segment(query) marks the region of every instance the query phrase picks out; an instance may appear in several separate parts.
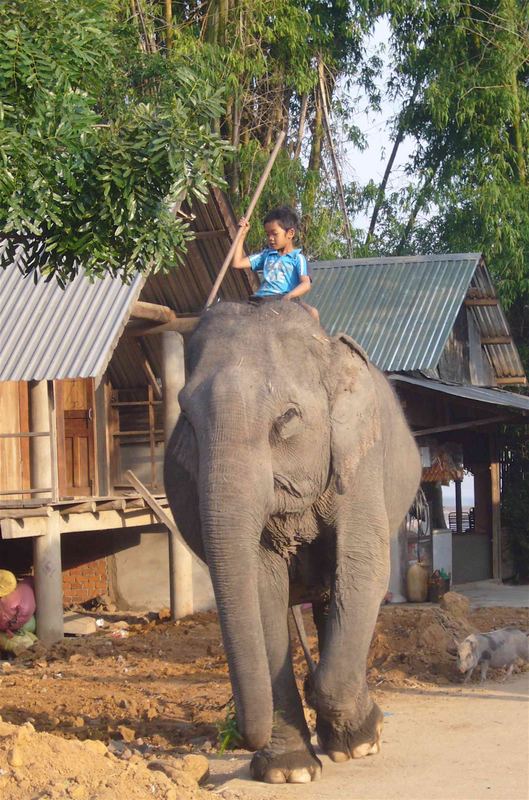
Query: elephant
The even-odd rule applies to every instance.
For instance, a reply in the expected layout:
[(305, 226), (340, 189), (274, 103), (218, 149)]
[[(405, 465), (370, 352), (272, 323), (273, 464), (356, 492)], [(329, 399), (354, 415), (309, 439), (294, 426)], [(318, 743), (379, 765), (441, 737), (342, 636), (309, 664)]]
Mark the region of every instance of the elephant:
[(186, 348), (186, 383), (179, 395), (180, 415), (166, 449), (164, 476), (167, 498), (175, 521), (186, 543), (209, 567), (230, 674), (238, 726), (247, 749), (255, 751), (251, 763), (252, 778), (271, 783), (305, 783), (319, 778), (322, 766), (313, 748), (291, 662), (288, 617), (289, 605), (311, 602), (321, 656), (305, 687), (306, 700), (316, 710), (316, 730), (320, 749), (336, 762), (379, 752), (383, 714), (368, 693), (366, 671), (368, 652), (380, 605), (388, 588), (390, 534), (397, 531), (416, 494), (421, 470), (418, 451), (392, 387), (359, 346), (347, 336), (332, 337), (298, 304), (280, 299), (257, 306), (247, 303), (221, 302), (204, 313)]

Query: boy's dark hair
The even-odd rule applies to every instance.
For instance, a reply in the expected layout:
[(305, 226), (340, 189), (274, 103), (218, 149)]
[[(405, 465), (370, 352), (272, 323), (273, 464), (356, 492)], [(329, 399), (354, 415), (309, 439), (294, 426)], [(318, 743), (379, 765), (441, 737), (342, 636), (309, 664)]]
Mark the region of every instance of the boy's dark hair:
[(281, 206), (271, 210), (266, 216), (263, 221), (263, 224), (275, 221), (286, 231), (290, 229), (298, 230), (300, 225), (297, 213), (290, 206)]

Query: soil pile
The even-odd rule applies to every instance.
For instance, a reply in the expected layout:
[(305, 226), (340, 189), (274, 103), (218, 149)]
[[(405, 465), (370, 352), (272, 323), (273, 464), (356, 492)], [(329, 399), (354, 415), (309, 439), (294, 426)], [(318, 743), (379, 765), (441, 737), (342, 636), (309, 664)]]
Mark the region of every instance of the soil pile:
[(65, 797), (74, 800), (114, 800), (118, 799), (143, 800), (148, 797), (163, 800), (197, 800), (209, 796), (200, 790), (193, 773), (193, 760), (187, 764), (178, 759), (146, 762), (140, 755), (131, 754), (126, 761), (120, 760), (109, 751), (103, 742), (88, 740), (84, 741), (66, 740), (57, 736), (36, 732), (32, 723), (16, 726), (0, 721), (0, 796), (5, 800), (58, 800)]

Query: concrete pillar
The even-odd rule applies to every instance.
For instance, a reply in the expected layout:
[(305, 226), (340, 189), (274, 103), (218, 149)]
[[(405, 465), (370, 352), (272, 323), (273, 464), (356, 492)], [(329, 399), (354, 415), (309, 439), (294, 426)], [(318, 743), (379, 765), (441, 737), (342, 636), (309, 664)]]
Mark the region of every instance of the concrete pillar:
[[(33, 557), (35, 580), (37, 636), (46, 646), (63, 639), (63, 607), (61, 546), (59, 522), (59, 514), (55, 513), (48, 518), (47, 533), (33, 538)], [(52, 486), (53, 462), (51, 455), (50, 437), (32, 437), (30, 446), (31, 484), (35, 488)], [(47, 380), (30, 382), (29, 389), (30, 427), (32, 432), (51, 431), (50, 409)], [(50, 498), (50, 492), (34, 494), (34, 497)]]
[(455, 487), (455, 499), (456, 521), (456, 531), (459, 535), (463, 533), (463, 526), (462, 503), (462, 481), (457, 479), (454, 481)]
[[(162, 344), (162, 379), (164, 422), (164, 434), (166, 446), (180, 413), (178, 395), (185, 382), (184, 346), (182, 335), (172, 331), (166, 331), (161, 334)], [(172, 616), (177, 619), (193, 613), (192, 557), (186, 546), (181, 542), (177, 536), (169, 532), (169, 557), (171, 606)]]

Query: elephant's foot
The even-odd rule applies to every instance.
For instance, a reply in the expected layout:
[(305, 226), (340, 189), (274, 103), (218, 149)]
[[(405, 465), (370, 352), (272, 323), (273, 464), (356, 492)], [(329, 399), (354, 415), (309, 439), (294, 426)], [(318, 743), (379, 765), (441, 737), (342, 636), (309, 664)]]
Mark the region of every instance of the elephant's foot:
[(302, 784), (320, 779), (321, 774), (321, 764), (309, 743), (302, 749), (298, 749), (287, 752), (275, 752), (272, 745), (256, 752), (252, 759), (250, 769), (253, 779), (273, 784), (293, 783)]
[(318, 714), (316, 729), (320, 747), (333, 761), (340, 762), (375, 754), (380, 751), (380, 744), (383, 721), (383, 715), (379, 707), (374, 702), (371, 709), (361, 724), (356, 720), (343, 717), (329, 721)]

